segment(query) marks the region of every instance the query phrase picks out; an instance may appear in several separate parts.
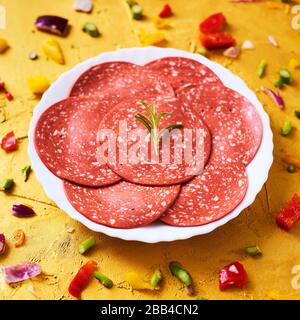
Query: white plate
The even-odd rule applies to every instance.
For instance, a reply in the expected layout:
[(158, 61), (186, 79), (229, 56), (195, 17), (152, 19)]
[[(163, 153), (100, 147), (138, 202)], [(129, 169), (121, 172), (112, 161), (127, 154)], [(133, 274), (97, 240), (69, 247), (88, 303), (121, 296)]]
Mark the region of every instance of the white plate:
[[(273, 160), (272, 152), (273, 150), (272, 133), (270, 126), (269, 119), (257, 97), (246, 85), (240, 78), (236, 76), (227, 69), (216, 63), (211, 61), (200, 55), (169, 48), (146, 47), (144, 48), (138, 48), (122, 49), (117, 51), (100, 54), (99, 56), (89, 59), (79, 64), (69, 71), (61, 75), (57, 81), (51, 85), (36, 107), (31, 121), (29, 133), (29, 152), (33, 167), (37, 178), (42, 185), (49, 198), (56, 202), (57, 205), (71, 217), (79, 221), (91, 230), (103, 233), (110, 236), (128, 240), (135, 240), (150, 243), (154, 243), (164, 241), (172, 241), (182, 239), (186, 239), (194, 236), (208, 233), (221, 226), (239, 215), (243, 209), (251, 205), (260, 190), (267, 179), (269, 170)], [(56, 102), (67, 97), (72, 86), (77, 78), (85, 71), (97, 64), (109, 61), (126, 61), (142, 65), (159, 58), (173, 56), (179, 56), (189, 58), (200, 62), (208, 67), (215, 72), (226, 86), (238, 92), (248, 98), (256, 108), (262, 121), (263, 127), (263, 135), (260, 147), (255, 157), (247, 167), (249, 182), (248, 190), (242, 202), (230, 213), (224, 217), (218, 220), (205, 225), (192, 227), (174, 227), (158, 222), (152, 224), (147, 226), (131, 229), (119, 229), (108, 227), (94, 223), (75, 210), (68, 201), (64, 193), (62, 181), (50, 172), (42, 162), (39, 157), (35, 149), (34, 142), (34, 129), (39, 118), (44, 111), (50, 106)]]

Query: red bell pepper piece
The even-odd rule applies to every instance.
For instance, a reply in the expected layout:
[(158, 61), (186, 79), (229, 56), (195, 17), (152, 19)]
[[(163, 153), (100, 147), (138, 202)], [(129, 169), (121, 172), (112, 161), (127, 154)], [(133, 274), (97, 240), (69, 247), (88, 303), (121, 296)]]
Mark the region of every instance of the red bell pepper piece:
[(10, 92), (6, 91), (5, 90), (5, 95), (8, 101), (12, 101), (14, 98), (12, 94)]
[(222, 291), (228, 288), (239, 287), (245, 286), (246, 285), (248, 281), (248, 277), (246, 272), (242, 264), (237, 261), (229, 264), (222, 268), (219, 273), (219, 287)]
[(5, 84), (0, 78), (0, 91), (4, 93), (8, 101), (12, 101), (14, 98), (12, 94), (6, 90), (5, 85)]
[(82, 298), (81, 297), (81, 293), (85, 287), (86, 287), (90, 280), (93, 274), (97, 267), (97, 263), (94, 261), (88, 261), (86, 264), (81, 267), (71, 282), (69, 286), (69, 293), (78, 299)]
[(295, 193), (289, 201), (290, 202), (286, 203), (276, 216), (276, 221), (278, 226), (284, 230), (289, 231), (300, 218), (300, 199), (299, 195)]
[(172, 7), (171, 9), (170, 5), (166, 4), (163, 8), (159, 14), (159, 17), (162, 18), (167, 18), (171, 16), (172, 16)]
[(210, 16), (203, 21), (199, 26), (201, 32), (205, 34), (220, 32), (224, 29), (226, 23), (226, 19), (222, 12), (218, 13), (216, 13)]
[(18, 142), (13, 131), (11, 131), (2, 138), (1, 143), (1, 148), (7, 152), (11, 152), (17, 149)]
[(234, 38), (228, 33), (224, 32), (217, 32), (219, 33), (203, 34), (200, 37), (203, 46), (207, 49), (227, 48), (233, 46), (236, 42)]

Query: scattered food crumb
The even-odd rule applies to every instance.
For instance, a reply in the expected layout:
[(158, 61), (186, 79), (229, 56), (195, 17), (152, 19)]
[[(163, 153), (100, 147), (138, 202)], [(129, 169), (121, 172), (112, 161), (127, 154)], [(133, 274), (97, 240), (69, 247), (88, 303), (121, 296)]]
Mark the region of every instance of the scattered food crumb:
[(90, 13), (92, 11), (93, 7), (92, 1), (90, 0), (75, 0), (74, 4), (73, 6), (74, 10), (81, 12)]
[(245, 40), (242, 45), (242, 49), (247, 49), (245, 50), (250, 49), (254, 49), (255, 47), (252, 41), (250, 40)]
[(271, 35), (270, 34), (267, 38), (270, 44), (274, 46), (275, 47), (279, 47), (278, 43), (275, 38), (275, 37)]
[(75, 232), (75, 228), (73, 227), (68, 227), (67, 230), (68, 233), (74, 233)]
[(240, 48), (237, 46), (234, 46), (230, 47), (223, 52), (223, 55), (226, 57), (234, 59), (239, 57), (240, 53)]

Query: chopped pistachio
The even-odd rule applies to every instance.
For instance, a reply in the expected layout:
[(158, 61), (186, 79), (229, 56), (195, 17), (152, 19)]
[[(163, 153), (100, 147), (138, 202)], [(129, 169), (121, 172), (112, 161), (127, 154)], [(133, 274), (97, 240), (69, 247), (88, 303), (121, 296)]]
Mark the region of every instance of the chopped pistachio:
[(97, 27), (94, 23), (88, 22), (84, 24), (82, 28), (83, 31), (88, 33), (90, 36), (95, 38), (100, 36), (100, 33)]
[(295, 110), (294, 113), (296, 117), (300, 119), (300, 110)]
[(141, 20), (143, 17), (143, 9), (140, 5), (136, 4), (132, 6), (131, 9), (133, 19), (137, 20)]
[(151, 278), (150, 283), (155, 289), (161, 281), (163, 277), (162, 273), (160, 269), (156, 269), (153, 274)]
[(281, 129), (281, 135), (286, 136), (288, 136), (292, 131), (292, 122), (290, 121), (285, 121), (282, 128)]
[(0, 183), (0, 190), (5, 191), (9, 191), (7, 190), (11, 189), (14, 184), (14, 180), (12, 179), (7, 178), (3, 180)]
[(287, 168), (287, 171), (290, 173), (294, 173), (296, 170), (296, 166), (293, 164), (289, 164)]
[(250, 256), (257, 256), (262, 254), (262, 252), (258, 246), (250, 246), (245, 248), (245, 253)]
[(32, 51), (31, 53), (30, 51), (29, 58), (31, 60), (37, 60), (38, 59), (38, 55), (37, 55), (36, 51)]
[(96, 242), (96, 238), (93, 236), (92, 236), (88, 238), (87, 239), (80, 243), (79, 248), (79, 253), (82, 254), (86, 253), (88, 250), (94, 246), (95, 246)]
[(21, 170), (24, 177), (24, 181), (26, 182), (27, 181), (31, 171), (31, 165), (26, 165), (26, 166), (21, 169), (23, 170)]
[(111, 288), (113, 285), (113, 284), (112, 280), (107, 277), (101, 273), (97, 271), (94, 272), (94, 277), (102, 284), (107, 288)]

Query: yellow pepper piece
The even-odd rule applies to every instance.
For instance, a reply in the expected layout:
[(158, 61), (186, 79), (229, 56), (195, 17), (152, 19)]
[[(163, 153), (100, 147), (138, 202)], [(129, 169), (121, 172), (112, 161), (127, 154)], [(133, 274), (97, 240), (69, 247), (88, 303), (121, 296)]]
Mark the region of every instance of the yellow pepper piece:
[(27, 83), (29, 88), (32, 93), (37, 94), (42, 94), (49, 88), (50, 84), (50, 83), (47, 77), (43, 76), (31, 76), (27, 78)]
[(266, 4), (267, 8), (270, 9), (281, 9), (283, 6), (283, 4), (279, 2), (267, 1)]
[(55, 38), (51, 37), (46, 39), (41, 43), (41, 48), (46, 55), (47, 57), (60, 64), (64, 64), (65, 62), (63, 53), (59, 44)]
[(296, 59), (295, 58), (291, 58), (289, 62), (289, 68), (291, 69), (295, 69), (299, 67), (300, 66), (300, 62)]
[(147, 289), (150, 290), (154, 290), (150, 283), (146, 282), (140, 278), (140, 276), (135, 272), (128, 272), (126, 276), (126, 282), (128, 282), (131, 286), (134, 289), (139, 290), (143, 290)]
[(300, 300), (300, 296), (299, 294), (295, 295), (297, 294), (286, 295), (288, 294), (281, 294), (277, 291), (275, 290), (273, 290), (268, 294), (269, 298), (270, 298), (274, 300)]
[(172, 27), (172, 26), (169, 20), (167, 19), (162, 19), (158, 17), (154, 17), (152, 20), (154, 25), (157, 29), (167, 29)]
[(147, 32), (143, 29), (140, 29), (139, 35), (139, 39), (142, 45), (145, 46), (149, 46), (158, 44), (165, 40), (166, 40), (164, 33), (163, 33), (159, 31), (151, 32)]
[(286, 4), (284, 10), (285, 14), (289, 14), (290, 12), (291, 6), (288, 4)]
[(8, 48), (9, 46), (6, 40), (2, 38), (0, 38), (0, 53), (4, 53)]

